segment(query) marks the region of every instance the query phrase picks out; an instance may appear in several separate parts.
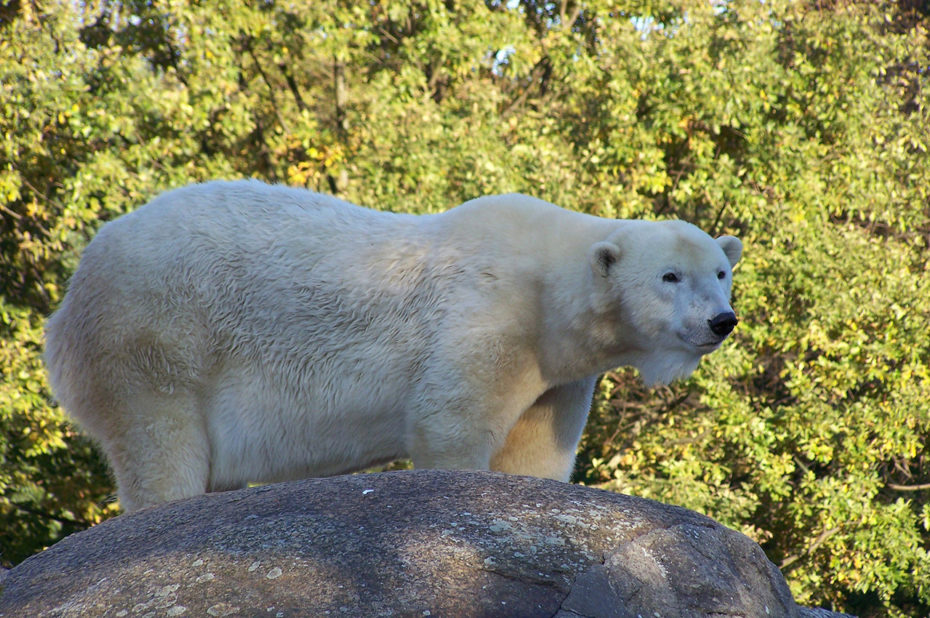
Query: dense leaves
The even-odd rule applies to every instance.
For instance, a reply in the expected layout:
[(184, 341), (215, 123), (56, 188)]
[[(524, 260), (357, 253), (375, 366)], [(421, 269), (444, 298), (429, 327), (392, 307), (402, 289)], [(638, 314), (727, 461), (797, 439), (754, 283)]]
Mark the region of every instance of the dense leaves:
[(520, 191), (603, 217), (684, 217), (715, 233), (737, 233), (747, 246), (736, 276), (736, 305), (742, 321), (731, 341), (686, 382), (651, 391), (639, 386), (632, 371), (622, 369), (603, 378), (580, 456), (577, 480), (695, 508), (755, 537), (783, 570), (799, 600), (869, 615), (924, 615), (930, 611), (930, 402), (930, 280), (925, 276), (930, 238), (929, 15), (923, 2), (703, 0), (461, 3), (437, 0), (372, 2), (71, 2), (4, 2), (0, 14), (0, 560), (9, 565), (67, 534), (118, 512), (103, 462), (50, 398), (41, 361), (43, 320), (58, 304), (82, 248), (101, 224), (167, 188), (205, 179), (254, 176), (330, 192), (360, 203), (405, 212), (435, 212), (480, 194)]

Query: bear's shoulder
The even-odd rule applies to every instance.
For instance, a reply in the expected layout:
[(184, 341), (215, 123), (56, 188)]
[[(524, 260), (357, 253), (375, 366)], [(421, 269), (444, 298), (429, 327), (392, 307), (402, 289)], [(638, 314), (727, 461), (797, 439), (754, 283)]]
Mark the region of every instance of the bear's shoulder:
[(511, 236), (521, 236), (545, 238), (552, 234), (559, 234), (566, 238), (571, 236), (602, 237), (623, 223), (618, 220), (606, 219), (563, 208), (541, 199), (517, 193), (478, 197), (453, 208), (442, 215), (446, 222), (463, 230), (478, 232), (482, 229), (504, 232)]

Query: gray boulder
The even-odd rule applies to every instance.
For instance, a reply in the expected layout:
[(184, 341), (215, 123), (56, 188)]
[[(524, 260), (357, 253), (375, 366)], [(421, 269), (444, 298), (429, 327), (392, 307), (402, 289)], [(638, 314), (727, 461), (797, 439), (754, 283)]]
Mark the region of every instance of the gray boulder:
[(780, 573), (752, 540), (692, 511), (643, 499), (545, 480), (492, 473), (413, 471), (314, 479), (196, 497), (115, 518), (71, 536), (14, 568), (0, 584), (0, 616), (228, 616), (529, 616), (581, 617), (801, 616)]

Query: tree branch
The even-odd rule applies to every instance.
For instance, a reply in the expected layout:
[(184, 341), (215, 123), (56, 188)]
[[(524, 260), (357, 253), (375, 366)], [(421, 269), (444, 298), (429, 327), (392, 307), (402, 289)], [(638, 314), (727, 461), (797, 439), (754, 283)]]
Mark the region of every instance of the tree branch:
[(803, 557), (811, 554), (822, 544), (829, 538), (839, 531), (840, 527), (835, 527), (824, 531), (815, 538), (809, 547), (799, 554), (795, 554), (784, 558), (779, 566), (780, 569), (784, 570)]
[(293, 75), (290, 71), (285, 63), (280, 63), (278, 66), (281, 71), (297, 105), (299, 111), (304, 112), (307, 108), (307, 107), (300, 93), (298, 85)]
[(539, 92), (540, 96), (544, 96), (546, 92), (548, 79), (551, 74), (551, 65), (548, 56), (544, 56), (535, 64), (530, 73), (530, 78), (526, 87), (517, 98), (508, 105), (501, 114), (502, 119), (507, 117), (526, 102), (537, 81), (540, 83)]
[(917, 491), (930, 490), (930, 483), (926, 483), (914, 485), (902, 485), (894, 483), (886, 482), (886, 487), (895, 491)]
[(565, 11), (567, 7), (567, 0), (563, 2), (560, 12), (560, 19), (562, 23), (562, 27), (569, 30), (575, 25), (582, 11), (582, 4), (580, 3), (575, 6), (573, 13), (570, 18), (567, 18)]
[(84, 529), (89, 528), (92, 524), (86, 521), (73, 519), (62, 515), (58, 515), (23, 505), (18, 503), (10, 502), (12, 506), (22, 512), (41, 517), (50, 520), (56, 521), (62, 524)]
[(243, 41), (244, 46), (255, 65), (257, 71), (269, 89), (269, 99), (278, 121), (285, 133), (290, 133), (288, 126), (281, 113), (277, 100), (275, 87), (264, 70), (262, 64), (257, 57), (254, 50), (253, 41), (252, 36), (246, 36)]

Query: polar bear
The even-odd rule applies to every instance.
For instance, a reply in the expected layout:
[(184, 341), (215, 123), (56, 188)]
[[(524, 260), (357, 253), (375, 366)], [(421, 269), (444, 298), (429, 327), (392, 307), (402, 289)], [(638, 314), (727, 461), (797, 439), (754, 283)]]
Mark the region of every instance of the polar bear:
[(493, 470), (568, 481), (599, 373), (624, 365), (636, 366), (647, 383), (664, 383), (692, 372), (702, 356), (718, 348), (738, 322), (729, 303), (733, 268), (743, 247), (732, 235), (714, 239), (687, 222), (614, 220), (572, 212), (524, 195), (483, 196), (441, 214), (417, 216), (374, 211), (326, 195), (253, 181), (209, 182), (167, 192), (141, 208), (104, 225), (86, 249), (59, 310), (48, 320), (46, 358), (53, 392), (66, 410), (100, 443), (115, 473), (122, 507), (128, 511), (205, 492), (239, 488), (247, 484), (346, 473), (401, 458), (411, 458), (416, 467)]

